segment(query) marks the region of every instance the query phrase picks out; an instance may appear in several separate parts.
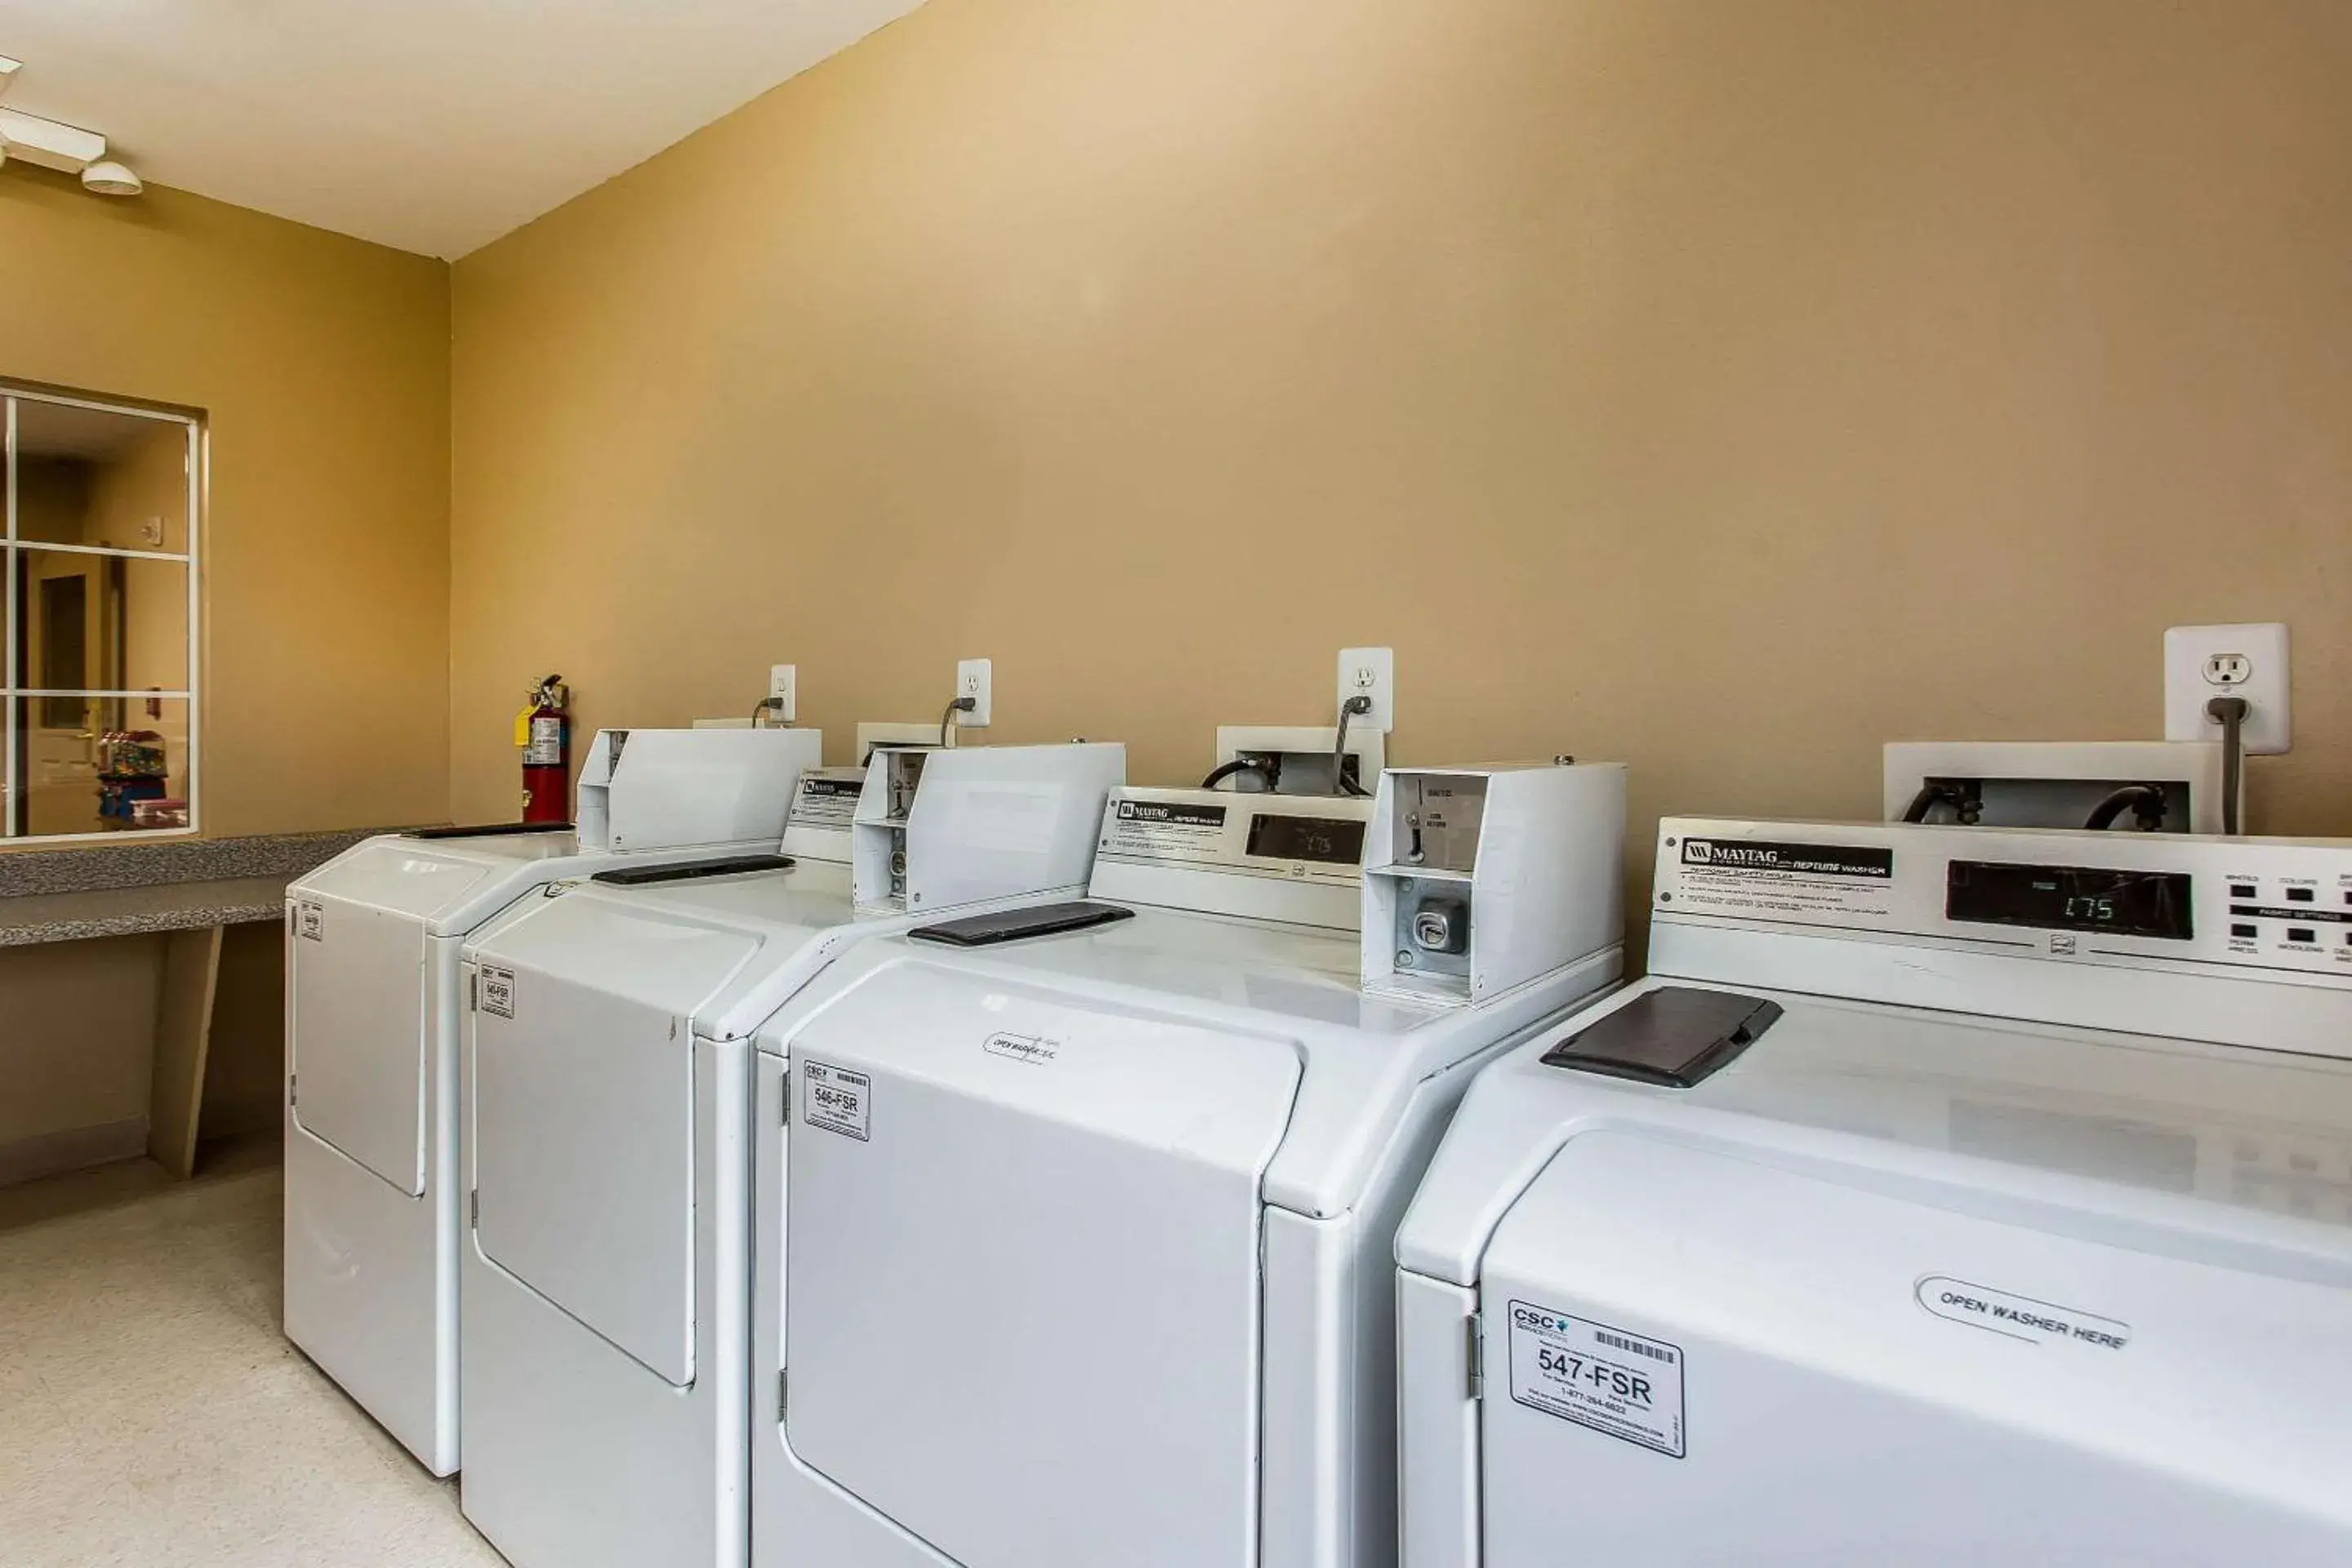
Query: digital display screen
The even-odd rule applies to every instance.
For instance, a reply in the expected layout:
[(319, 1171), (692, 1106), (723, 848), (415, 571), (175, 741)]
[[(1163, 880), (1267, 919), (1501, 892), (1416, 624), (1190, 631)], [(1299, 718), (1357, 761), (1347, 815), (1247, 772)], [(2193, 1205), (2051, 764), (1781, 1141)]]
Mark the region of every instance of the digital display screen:
[(2192, 939), (2191, 878), (2187, 873), (2125, 870), (1956, 860), (1948, 864), (1946, 914), (1949, 920), (2180, 941)]
[(1253, 816), (1245, 848), (1250, 856), (1291, 860), (1354, 865), (1360, 863), (1367, 824), (1361, 821), (1261, 813)]

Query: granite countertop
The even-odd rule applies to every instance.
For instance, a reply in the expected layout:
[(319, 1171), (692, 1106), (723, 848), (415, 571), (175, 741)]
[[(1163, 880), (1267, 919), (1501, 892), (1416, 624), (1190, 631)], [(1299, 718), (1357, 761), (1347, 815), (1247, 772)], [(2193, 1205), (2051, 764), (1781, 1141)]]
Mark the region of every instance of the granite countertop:
[(0, 948), (280, 920), (289, 876), (202, 880), (72, 892), (0, 897)]
[(281, 920), (286, 885), (379, 829), (203, 840), (135, 841), (76, 848), (30, 849), (0, 855), (0, 948)]

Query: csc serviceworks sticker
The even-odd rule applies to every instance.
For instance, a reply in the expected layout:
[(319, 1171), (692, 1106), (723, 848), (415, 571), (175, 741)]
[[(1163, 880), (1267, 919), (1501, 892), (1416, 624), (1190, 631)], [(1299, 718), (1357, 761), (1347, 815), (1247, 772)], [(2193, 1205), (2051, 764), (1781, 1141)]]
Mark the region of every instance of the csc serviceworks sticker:
[(1678, 1346), (1528, 1302), (1514, 1300), (1508, 1303), (1508, 1358), (1511, 1398), (1519, 1405), (1679, 1459), (1685, 1458), (1683, 1353)]
[(803, 1121), (810, 1127), (864, 1142), (870, 1142), (871, 1079), (868, 1074), (809, 1058), (801, 1064)]
[(510, 1020), (515, 1018), (516, 983), (514, 972), (509, 968), (484, 965), (479, 972), (478, 989), (479, 1011)]

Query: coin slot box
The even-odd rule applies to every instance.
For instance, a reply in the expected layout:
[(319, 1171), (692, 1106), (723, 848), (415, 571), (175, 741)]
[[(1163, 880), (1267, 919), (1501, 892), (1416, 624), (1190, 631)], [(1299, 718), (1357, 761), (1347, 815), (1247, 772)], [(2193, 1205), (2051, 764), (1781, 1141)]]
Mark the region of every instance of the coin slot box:
[(1367, 987), (1441, 1004), (1479, 1001), (1621, 941), (1624, 769), (1613, 764), (1563, 764), (1517, 767), (1388, 770), (1383, 775), (1365, 858), (1363, 975)]

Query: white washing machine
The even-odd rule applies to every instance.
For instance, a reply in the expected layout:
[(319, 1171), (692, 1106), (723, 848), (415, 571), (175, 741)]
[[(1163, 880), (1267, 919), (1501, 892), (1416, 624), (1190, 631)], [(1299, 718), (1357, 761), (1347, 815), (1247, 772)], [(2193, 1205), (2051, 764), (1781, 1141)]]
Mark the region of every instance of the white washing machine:
[(2342, 1564), (2352, 1557), (2352, 842), (1670, 819), (1662, 825), (1650, 977), (1481, 1074), (1398, 1237), (1403, 1560), (1407, 1568), (1536, 1568), (1539, 1564)]
[(817, 766), (821, 733), (812, 729), (601, 731), (584, 756), (579, 791), (581, 824), (436, 830), (369, 838), (288, 889), (284, 1292), (287, 1335), (436, 1476), (459, 1465), (457, 1290), (459, 1224), (457, 1126), (459, 942), (486, 920), (539, 885), (617, 865), (774, 857), (799, 772)]
[(476, 995), (465, 1020), (464, 1158), (473, 1215), (462, 1262), (463, 1509), (518, 1568), (740, 1563), (749, 1549), (746, 1489), (751, 1032), (859, 940), (950, 910), (1071, 897), (1085, 886), (1104, 800), (1124, 775), (1122, 746), (1074, 744), (875, 752), (854, 802), (837, 774), (803, 780), (803, 800), (829, 819), (787, 828), (792, 868), (745, 875), (612, 874), (551, 887), (487, 926), (465, 949)]
[(754, 1562), (886, 1568), (1228, 1568), (1385, 1563), (1394, 1557), (1391, 1242), (1404, 1205), (1476, 1063), (1608, 989), (1621, 974), (1623, 769), (1612, 765), (1387, 772), (1376, 800), (1129, 788), (1108, 810), (1088, 902), (1053, 910), (947, 922), (859, 947), (797, 997), (758, 1035), (751, 1425)]

